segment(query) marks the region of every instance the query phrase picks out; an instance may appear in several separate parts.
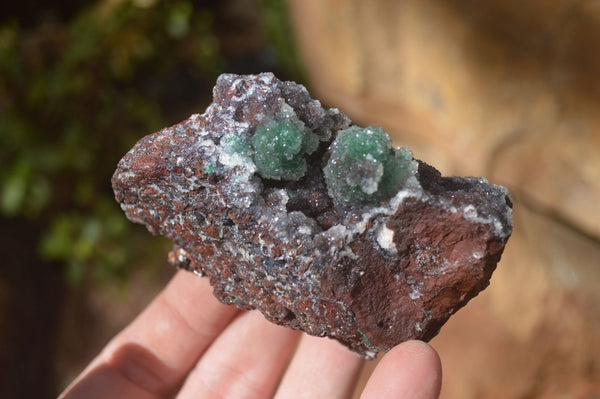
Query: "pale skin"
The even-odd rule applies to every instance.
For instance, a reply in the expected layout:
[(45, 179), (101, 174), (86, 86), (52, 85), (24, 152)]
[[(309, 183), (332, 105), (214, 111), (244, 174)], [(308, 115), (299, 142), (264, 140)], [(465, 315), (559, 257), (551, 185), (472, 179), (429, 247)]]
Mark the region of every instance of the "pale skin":
[[(215, 299), (206, 278), (198, 278), (190, 273), (179, 271), (167, 286), (135, 320), (109, 342), (101, 352), (61, 395), (60, 398), (235, 398), (351, 398), (364, 360), (333, 340), (313, 337), (267, 322), (258, 311), (245, 312), (222, 304)], [(360, 398), (404, 398), (427, 399), (438, 397), (441, 383), (441, 365), (438, 355), (428, 344), (418, 341), (409, 341), (397, 346), (387, 353), (377, 365), (361, 394)]]

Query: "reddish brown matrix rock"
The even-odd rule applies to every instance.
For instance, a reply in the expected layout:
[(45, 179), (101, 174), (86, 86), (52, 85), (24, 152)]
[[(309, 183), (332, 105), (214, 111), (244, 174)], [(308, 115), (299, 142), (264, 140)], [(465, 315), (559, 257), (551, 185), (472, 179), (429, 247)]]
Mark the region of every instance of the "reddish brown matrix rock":
[(208, 277), (218, 300), (245, 309), (258, 309), (272, 322), (319, 336), (332, 337), (368, 359), (408, 339), (430, 340), (450, 316), (487, 286), (512, 229), (511, 200), (506, 188), (488, 184), (484, 178), (444, 178), (430, 165), (414, 159), (407, 147), (391, 148), (388, 136), (379, 128), (351, 126), (349, 119), (337, 109), (324, 109), (301, 85), (277, 80), (270, 72), (254, 76), (220, 75), (214, 90), (214, 101), (205, 112), (140, 140), (120, 162), (112, 180), (115, 194), (129, 220), (146, 225), (152, 233), (166, 236), (175, 242), (169, 258), (174, 265)]

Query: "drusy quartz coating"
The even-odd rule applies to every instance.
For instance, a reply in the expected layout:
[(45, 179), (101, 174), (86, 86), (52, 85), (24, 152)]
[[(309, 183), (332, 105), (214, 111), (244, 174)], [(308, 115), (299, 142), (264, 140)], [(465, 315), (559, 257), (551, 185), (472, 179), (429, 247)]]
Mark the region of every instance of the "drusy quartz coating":
[(257, 75), (221, 75), (213, 91), (214, 100), (204, 113), (141, 139), (121, 160), (112, 180), (116, 197), (129, 219), (145, 225), (153, 233), (168, 236), (175, 244), (168, 260), (177, 266), (208, 278), (219, 301), (245, 309), (258, 309), (270, 321), (314, 335), (333, 338), (367, 358), (409, 339), (430, 340), (449, 317), (487, 286), (512, 229), (510, 196), (505, 188), (490, 184), (483, 178), (442, 177), (433, 167), (414, 159), (407, 147), (393, 148), (387, 134), (381, 128), (354, 126), (340, 110), (323, 108), (300, 84), (279, 81), (270, 72)]

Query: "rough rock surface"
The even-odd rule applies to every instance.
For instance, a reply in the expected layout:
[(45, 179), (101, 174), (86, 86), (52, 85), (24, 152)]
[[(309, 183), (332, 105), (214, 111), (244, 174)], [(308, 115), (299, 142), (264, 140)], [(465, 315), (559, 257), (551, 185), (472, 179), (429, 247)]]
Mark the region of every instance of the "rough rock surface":
[[(339, 131), (350, 126), (350, 120), (337, 109), (324, 109), (301, 85), (277, 80), (271, 73), (252, 76), (221, 75), (215, 87), (213, 103), (205, 112), (140, 140), (120, 162), (112, 180), (116, 197), (130, 220), (146, 225), (151, 232), (169, 237), (176, 245), (168, 257), (173, 264), (208, 277), (218, 300), (245, 309), (258, 309), (270, 321), (315, 335), (333, 337), (366, 358), (408, 339), (430, 340), (451, 315), (487, 286), (512, 229), (510, 196), (503, 187), (488, 184), (484, 178), (444, 178), (431, 166), (413, 159), (414, 172), (394, 196), (377, 202), (348, 205), (329, 196), (322, 169), (330, 154), (328, 148)], [(319, 138), (319, 148), (307, 156), (307, 174), (295, 182), (261, 178), (251, 159), (227, 149), (232, 137), (251, 137), (255, 130), (282, 114), (293, 116)]]

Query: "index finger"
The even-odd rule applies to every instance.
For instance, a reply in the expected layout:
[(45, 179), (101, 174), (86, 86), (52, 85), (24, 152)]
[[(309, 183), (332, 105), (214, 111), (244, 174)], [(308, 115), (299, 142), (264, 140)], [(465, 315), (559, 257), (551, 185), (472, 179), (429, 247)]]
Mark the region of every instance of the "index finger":
[(94, 397), (117, 397), (154, 397), (161, 396), (175, 390), (202, 354), (233, 318), (238, 311), (235, 307), (222, 304), (213, 295), (207, 278), (200, 278), (184, 271), (179, 271), (167, 286), (131, 324), (109, 342), (100, 354), (64, 392), (60, 398)]

